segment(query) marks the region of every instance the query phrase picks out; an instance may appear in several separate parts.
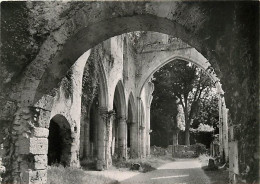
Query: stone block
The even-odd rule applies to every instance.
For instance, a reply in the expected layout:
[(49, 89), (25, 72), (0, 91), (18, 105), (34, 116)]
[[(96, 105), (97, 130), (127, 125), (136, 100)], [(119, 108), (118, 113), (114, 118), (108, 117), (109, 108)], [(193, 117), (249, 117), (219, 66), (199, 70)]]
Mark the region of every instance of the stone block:
[(39, 170), (31, 171), (33, 170), (29, 170), (27, 171), (23, 171), (21, 174), (21, 180), (22, 182), (20, 183), (29, 184), (43, 184), (47, 183), (47, 170)]
[(48, 139), (46, 138), (23, 138), (25, 139), (20, 139), (19, 142), (20, 142), (19, 151), (20, 154), (30, 154), (28, 153), (35, 154), (47, 154), (48, 148)]
[(48, 111), (46, 111), (42, 109), (38, 110), (40, 111), (40, 116), (39, 114), (38, 121), (39, 127), (45, 128), (49, 128), (50, 120), (50, 112)]
[(34, 158), (35, 159), (34, 162), (35, 160), (34, 167), (34, 168), (38, 170), (39, 169), (46, 169), (47, 167), (47, 156), (46, 154), (44, 155), (35, 155)]
[(47, 138), (49, 134), (49, 130), (46, 128), (35, 128), (33, 131), (33, 135), (38, 138)]

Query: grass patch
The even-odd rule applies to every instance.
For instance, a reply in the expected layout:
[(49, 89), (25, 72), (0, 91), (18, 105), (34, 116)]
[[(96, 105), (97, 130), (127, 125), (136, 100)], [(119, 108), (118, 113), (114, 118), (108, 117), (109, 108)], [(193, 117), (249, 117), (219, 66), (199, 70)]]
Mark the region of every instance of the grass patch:
[(92, 175), (83, 170), (79, 168), (70, 167), (56, 166), (52, 166), (48, 168), (48, 175), (47, 184), (113, 184), (117, 183), (117, 181), (112, 179), (101, 176)]

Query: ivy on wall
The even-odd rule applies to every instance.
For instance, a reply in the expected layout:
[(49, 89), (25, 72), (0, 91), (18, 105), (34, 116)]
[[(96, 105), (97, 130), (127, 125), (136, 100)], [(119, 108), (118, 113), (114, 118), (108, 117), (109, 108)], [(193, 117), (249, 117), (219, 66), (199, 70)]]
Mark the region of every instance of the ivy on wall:
[(82, 107), (84, 106), (89, 107), (93, 101), (98, 92), (98, 83), (99, 85), (98, 74), (99, 70), (98, 61), (99, 57), (96, 50), (94, 49), (90, 55), (87, 62), (86, 63), (84, 70), (82, 84)]

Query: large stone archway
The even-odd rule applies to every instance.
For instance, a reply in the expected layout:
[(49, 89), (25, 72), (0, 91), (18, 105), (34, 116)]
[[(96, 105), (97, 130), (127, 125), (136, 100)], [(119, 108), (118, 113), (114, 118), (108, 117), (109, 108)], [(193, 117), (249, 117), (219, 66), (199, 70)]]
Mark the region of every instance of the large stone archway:
[[(146, 144), (148, 156), (150, 151), (150, 111), (150, 107), (152, 100), (152, 93), (154, 89), (153, 85), (150, 81), (153, 74), (166, 64), (170, 62), (174, 62), (176, 60), (181, 60), (186, 61), (192, 63), (198, 67), (205, 71), (205, 72), (214, 83), (216, 88), (219, 101), (219, 110), (220, 134), (221, 149), (225, 154), (226, 158), (224, 160), (228, 161), (228, 126), (227, 121), (228, 119), (226, 111), (228, 110), (226, 107), (224, 95), (220, 81), (207, 59), (200, 53), (195, 49), (191, 47), (187, 44), (183, 42), (179, 39), (168, 40), (168, 35), (157, 33), (149, 32), (146, 34), (151, 36), (157, 35), (157, 41), (160, 40), (160, 43), (156, 42), (151, 44), (155, 40), (149, 40), (149, 36), (148, 37), (148, 42), (140, 46), (137, 56), (137, 60), (138, 74), (136, 78), (137, 93), (141, 98), (144, 102), (145, 106), (146, 121), (146, 125), (144, 126), (147, 130), (143, 132), (147, 139)], [(138, 111), (140, 118), (142, 115), (142, 108)], [(142, 124), (142, 118), (139, 119), (139, 124)], [(161, 43), (163, 39), (165, 43)], [(139, 100), (138, 103), (142, 103)], [(141, 137), (143, 136), (141, 133)]]
[[(194, 64), (205, 71), (215, 84), (219, 94), (224, 94), (220, 80), (217, 76), (213, 68), (207, 59), (200, 53), (194, 48), (192, 48), (188, 45), (179, 40), (174, 43), (164, 44), (159, 44), (151, 51), (143, 52), (138, 54), (138, 63), (143, 63), (139, 67), (138, 73), (140, 74), (136, 82), (138, 87), (137, 88), (138, 93), (140, 97), (142, 90), (144, 85), (151, 77), (156, 71), (168, 63), (177, 59), (186, 61)], [(182, 46), (176, 47), (178, 44)]]
[[(25, 11), (31, 9), (35, 10), (39, 9), (48, 11), (29, 11), (26, 24), (16, 24), (23, 28), (33, 28), (28, 34), (16, 36), (12, 35), (14, 29), (10, 32), (5, 28), (1, 38), (3, 43), (7, 42), (14, 43), (14, 49), (22, 50), (32, 42), (23, 43), (24, 40), (37, 38), (38, 42), (34, 44), (35, 52), (30, 54), (30, 50), (25, 53), (21, 52), (10, 57), (4, 57), (2, 74), (4, 83), (1, 88), (1, 103), (4, 108), (1, 120), (6, 120), (15, 125), (19, 121), (8, 118), (13, 116), (15, 111), (19, 114), (24, 109), (30, 109), (39, 99), (43, 100), (44, 95), (50, 90), (57, 86), (68, 70), (79, 57), (87, 50), (108, 38), (123, 33), (136, 30), (155, 31), (175, 36), (187, 43), (205, 56), (214, 67), (219, 77), (223, 82), (223, 87), (226, 92), (225, 98), (230, 106), (230, 111), (234, 127), (234, 139), (238, 139), (241, 143), (241, 158), (243, 157), (241, 168), (246, 168), (248, 162), (251, 168), (255, 168), (253, 163), (258, 161), (257, 152), (258, 142), (247, 134), (255, 137), (258, 132), (257, 112), (258, 82), (258, 53), (257, 39), (259, 29), (253, 30), (258, 23), (258, 4), (248, 3), (227, 2), (224, 6), (217, 2), (206, 4), (202, 2), (119, 2), (86, 2), (58, 3), (59, 7), (53, 6), (53, 2), (44, 3), (28, 2), (32, 6), (24, 7)], [(8, 53), (13, 53), (9, 44), (3, 44), (3, 57)], [(45, 116), (49, 109), (40, 108), (40, 117)], [(35, 121), (40, 124), (44, 124), (45, 118)], [(4, 14), (3, 18), (12, 17), (9, 13)], [(1, 10), (9, 10), (1, 3)], [(25, 117), (25, 124), (29, 122), (29, 118)], [(16, 19), (5, 19), (11, 22)], [(17, 61), (16, 65), (9, 61)], [(29, 115), (35, 112), (29, 110)], [(252, 148), (251, 152), (244, 151)], [(15, 110), (9, 112), (10, 107)], [(248, 159), (253, 157), (253, 162)], [(246, 15), (245, 19), (240, 18)], [(21, 41), (19, 45), (15, 43)]]
[[(128, 32), (140, 30), (147, 31), (154, 31), (172, 35), (178, 37), (201, 51), (202, 49), (203, 41), (202, 43), (199, 35), (195, 32), (188, 31), (182, 21), (190, 22), (192, 20), (182, 17), (186, 20), (178, 20), (178, 18), (172, 15), (176, 13), (176, 3), (167, 2), (163, 3), (149, 2), (123, 2), (119, 4), (114, 2), (106, 3), (95, 2), (90, 4), (87, 1), (85, 5), (93, 8), (89, 13), (96, 14), (95, 10), (99, 9), (106, 13), (99, 14), (93, 19), (86, 19), (84, 11), (84, 8), (78, 10), (73, 17), (68, 20), (64, 21), (66, 23), (48, 37), (48, 41), (42, 47), (42, 52), (40, 52), (38, 56), (28, 67), (24, 78), (22, 84), (31, 87), (29, 91), (23, 90), (23, 99), (30, 97), (29, 99), (22, 102), (26, 104), (36, 102), (51, 88), (56, 87), (59, 81), (65, 76), (67, 71), (80, 56), (86, 51), (101, 42), (113, 36)], [(32, 77), (32, 70), (37, 66), (38, 68), (37, 73), (33, 73), (33, 81), (28, 79)], [(48, 46), (53, 48), (49, 54), (45, 52)], [(197, 17), (196, 24), (200, 24), (200, 17)], [(74, 24), (69, 29), (67, 29), (69, 24)], [(128, 7), (128, 11), (124, 11), (124, 7)], [(74, 3), (75, 6), (80, 6), (81, 4)], [(41, 66), (36, 65), (41, 60)], [(116, 12), (121, 12), (121, 14), (117, 14)], [(65, 35), (62, 37), (56, 35), (58, 35)], [(113, 12), (113, 9), (118, 11)]]

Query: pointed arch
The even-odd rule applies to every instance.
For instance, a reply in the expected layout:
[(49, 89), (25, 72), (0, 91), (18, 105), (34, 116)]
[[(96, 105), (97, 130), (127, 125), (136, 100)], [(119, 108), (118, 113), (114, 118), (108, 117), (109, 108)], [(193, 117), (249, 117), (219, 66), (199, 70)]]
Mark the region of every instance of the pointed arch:
[(114, 97), (113, 101), (116, 106), (118, 113), (119, 116), (124, 117), (126, 116), (126, 104), (125, 91), (123, 83), (121, 80), (119, 80), (116, 86), (114, 93)]
[[(135, 120), (136, 116), (135, 109), (136, 109), (134, 97), (132, 91), (129, 95), (128, 99), (127, 108), (128, 109), (127, 114), (128, 119), (127, 117), (127, 119), (133, 122), (135, 122), (136, 118)], [(128, 116), (130, 116), (129, 112), (131, 112), (131, 117)]]
[(99, 70), (100, 71), (98, 75), (99, 81), (99, 98), (100, 96), (99, 101), (100, 107), (106, 107), (107, 109), (108, 103), (108, 91), (107, 82), (107, 78), (103, 64), (101, 60), (98, 60)]

